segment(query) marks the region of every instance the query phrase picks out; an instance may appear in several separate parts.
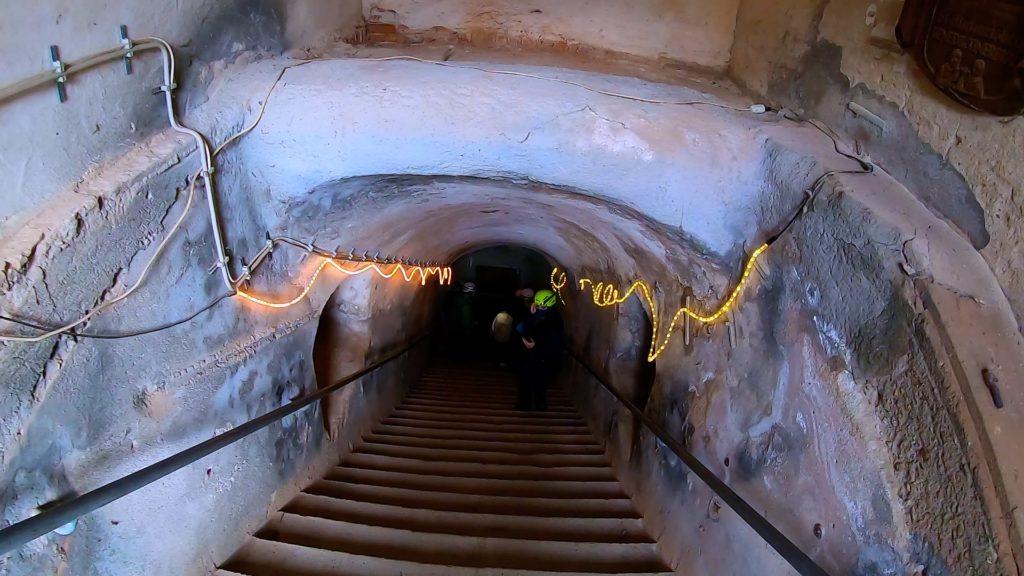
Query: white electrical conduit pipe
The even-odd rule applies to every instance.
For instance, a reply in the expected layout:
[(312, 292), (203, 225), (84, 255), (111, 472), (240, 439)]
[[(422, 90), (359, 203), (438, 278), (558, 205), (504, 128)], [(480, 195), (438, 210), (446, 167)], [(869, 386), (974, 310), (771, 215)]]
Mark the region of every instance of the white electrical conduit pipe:
[(212, 157), (209, 146), (203, 136), (196, 131), (180, 124), (176, 117), (173, 104), (173, 96), (175, 72), (175, 60), (173, 50), (167, 41), (157, 37), (147, 37), (141, 39), (129, 48), (125, 46), (109, 50), (66, 64), (63, 72), (51, 71), (41, 73), (0, 89), (0, 102), (47, 84), (56, 82), (58, 78), (87, 70), (103, 63), (123, 58), (130, 52), (134, 53), (152, 49), (157, 49), (161, 51), (163, 63), (163, 84), (159, 87), (164, 93), (168, 120), (173, 130), (190, 136), (195, 142), (201, 157), (202, 166), (199, 174), (203, 179), (207, 192), (208, 204), (216, 251), (216, 265), (221, 271), (222, 279), (229, 290), (234, 291), (237, 283), (231, 277), (228, 267), (228, 260), (215, 199), (215, 189), (213, 183), (213, 174)]
[[(78, 319), (59, 328), (34, 336), (0, 335), (0, 341), (38, 342), (71, 330), (89, 320), (100, 312), (125, 299), (140, 287), (174, 235), (183, 223), (193, 203), (197, 179), (201, 177), (207, 192), (209, 215), (213, 232), (217, 260), (216, 265), (228, 290), (232, 293), (236, 291), (236, 281), (232, 279), (228, 266), (228, 259), (216, 205), (213, 178), (212, 154), (204, 137), (196, 131), (180, 124), (176, 117), (173, 104), (175, 61), (172, 48), (165, 40), (149, 36), (130, 48), (134, 52), (151, 49), (160, 49), (163, 61), (163, 85), (159, 87), (164, 93), (168, 120), (173, 130), (191, 137), (195, 142), (200, 158), (201, 166), (191, 180), (186, 204), (180, 216), (147, 262), (135, 283), (119, 296), (98, 305)], [(4, 88), (0, 90), (0, 103), (6, 99), (55, 81), (61, 74), (54, 71), (37, 75)], [(102, 63), (124, 57), (130, 49), (122, 47), (103, 52), (66, 65), (65, 75), (86, 70)]]
[(195, 140), (197, 148), (201, 154), (202, 167), (200, 174), (206, 187), (210, 224), (213, 232), (217, 261), (215, 265), (220, 270), (222, 278), (227, 288), (232, 291), (236, 290), (235, 282), (231, 277), (228, 266), (229, 261), (217, 211), (213, 175), (212, 155), (208, 144), (203, 136), (196, 131), (181, 125), (176, 118), (173, 105), (173, 98), (175, 63), (173, 51), (169, 44), (162, 39), (153, 37), (143, 38), (143, 42), (155, 42), (160, 44), (164, 63), (164, 92), (169, 123), (175, 131), (191, 136)]

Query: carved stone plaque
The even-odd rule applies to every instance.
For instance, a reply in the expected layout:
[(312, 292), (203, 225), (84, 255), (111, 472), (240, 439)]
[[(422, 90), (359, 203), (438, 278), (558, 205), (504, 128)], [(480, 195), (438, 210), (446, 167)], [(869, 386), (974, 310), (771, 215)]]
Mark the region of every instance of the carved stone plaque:
[(897, 37), (901, 45), (909, 50), (934, 84), (957, 101), (974, 109), (1002, 116), (1009, 116), (1024, 113), (1024, 0), (906, 0), (897, 29)]

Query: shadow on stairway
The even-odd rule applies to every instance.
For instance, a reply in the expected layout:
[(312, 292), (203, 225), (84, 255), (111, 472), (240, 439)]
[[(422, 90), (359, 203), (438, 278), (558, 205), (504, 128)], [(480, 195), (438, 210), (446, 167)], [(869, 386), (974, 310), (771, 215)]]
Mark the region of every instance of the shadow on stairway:
[(546, 412), (516, 412), (515, 382), (510, 374), (480, 369), (450, 367), (429, 369), (391, 414), (373, 428), (342, 462), (284, 506), (217, 571), (218, 576), (245, 574), (255, 576), (416, 576), (626, 574), (671, 573), (659, 556), (631, 500), (622, 492), (601, 446), (591, 434), (564, 392), (552, 388)]

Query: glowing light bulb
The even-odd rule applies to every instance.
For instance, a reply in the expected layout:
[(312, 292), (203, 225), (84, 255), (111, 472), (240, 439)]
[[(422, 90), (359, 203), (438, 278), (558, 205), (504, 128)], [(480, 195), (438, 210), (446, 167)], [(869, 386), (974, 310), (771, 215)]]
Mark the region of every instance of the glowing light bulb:
[[(580, 292), (590, 288), (592, 300), (597, 307), (608, 307), (623, 303), (631, 296), (635, 294), (647, 305), (651, 317), (652, 329), (651, 345), (648, 356), (648, 361), (653, 361), (664, 352), (670, 342), (672, 334), (682, 317), (686, 316), (705, 324), (714, 322), (729, 312), (733, 308), (738, 297), (746, 285), (757, 260), (768, 248), (768, 244), (763, 244), (752, 253), (744, 268), (739, 281), (729, 295), (716, 310), (708, 314), (702, 314), (685, 306), (681, 307), (673, 316), (665, 332), (664, 337), (659, 345), (660, 316), (652, 289), (648, 283), (641, 279), (634, 282), (623, 295), (612, 283), (596, 282), (589, 278), (582, 278), (578, 281)], [(551, 275), (551, 287), (561, 298), (561, 291), (567, 284), (567, 274), (554, 268)]]

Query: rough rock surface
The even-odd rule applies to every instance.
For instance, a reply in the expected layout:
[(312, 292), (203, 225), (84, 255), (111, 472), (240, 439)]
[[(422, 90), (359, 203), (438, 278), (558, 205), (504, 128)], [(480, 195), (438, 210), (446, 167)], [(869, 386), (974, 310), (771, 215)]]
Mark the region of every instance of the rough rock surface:
[[(986, 257), (1012, 305), (1020, 325), (1024, 325), (1024, 273), (1017, 263), (1022, 260), (1021, 224), (1024, 213), (1024, 163), (1019, 162), (1024, 145), (1024, 118), (1000, 119), (975, 113), (950, 100), (931, 85), (908, 54), (879, 47), (871, 43), (872, 34), (884, 33), (895, 23), (873, 15), (898, 9), (898, 2), (862, 0), (774, 1), (744, 0), (740, 7), (729, 73), (742, 85), (800, 113), (823, 120), (860, 141), (869, 154), (934, 211), (956, 225)], [(887, 122), (884, 132), (846, 109), (851, 100), (866, 107)]]

